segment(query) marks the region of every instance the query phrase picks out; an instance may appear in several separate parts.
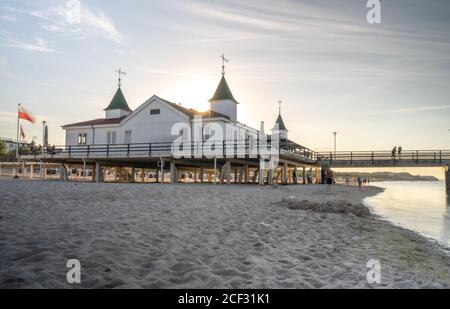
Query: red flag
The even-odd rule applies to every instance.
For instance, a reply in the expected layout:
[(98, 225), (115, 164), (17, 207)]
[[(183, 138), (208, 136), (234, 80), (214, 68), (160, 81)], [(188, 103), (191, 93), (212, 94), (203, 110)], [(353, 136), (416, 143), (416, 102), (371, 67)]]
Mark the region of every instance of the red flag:
[(20, 126), (20, 136), (22, 141), (24, 141), (26, 136), (25, 135), (24, 131), (23, 130), (22, 126)]
[(30, 113), (25, 109), (21, 106), (19, 106), (19, 119), (23, 119), (28, 121), (32, 123), (35, 123), (35, 119), (32, 115), (31, 113)]

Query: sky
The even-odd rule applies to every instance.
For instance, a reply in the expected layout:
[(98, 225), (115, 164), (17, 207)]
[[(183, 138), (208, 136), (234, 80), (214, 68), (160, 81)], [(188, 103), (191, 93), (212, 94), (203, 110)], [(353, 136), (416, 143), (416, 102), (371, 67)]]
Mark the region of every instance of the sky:
[[(18, 101), (38, 118), (35, 125), (22, 123), (28, 140), (35, 135), (39, 144), (42, 136), (40, 121), (45, 120), (49, 123), (50, 144), (64, 145), (64, 124), (104, 117), (103, 109), (108, 105), (117, 88), (117, 68), (121, 68), (128, 73), (123, 78), (123, 91), (131, 108), (135, 109), (153, 95), (194, 108), (206, 110), (220, 78), (222, 53), (227, 57), (226, 78), (235, 98), (239, 101), (238, 120), (257, 128), (262, 120), (271, 128), (278, 114), (278, 101), (282, 100), (282, 114), (291, 139), (314, 150), (325, 151), (333, 149), (333, 131), (337, 132), (337, 150), (385, 150), (400, 145), (405, 149), (450, 149), (450, 2), (446, 0), (399, 0), (381, 1), (381, 24), (367, 23), (367, 0), (330, 1), (263, 1), (224, 1), (168, 0), (164, 1), (50, 0), (31, 1), (19, 0), (0, 0), (0, 136), (14, 138), (16, 134), (16, 118)], [(74, 9), (79, 3), (80, 13)]]

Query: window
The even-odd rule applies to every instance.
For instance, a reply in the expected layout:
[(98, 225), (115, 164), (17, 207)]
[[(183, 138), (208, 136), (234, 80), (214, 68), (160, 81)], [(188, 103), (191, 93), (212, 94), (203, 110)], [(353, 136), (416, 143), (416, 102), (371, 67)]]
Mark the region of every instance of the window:
[(87, 143), (87, 133), (80, 133), (78, 136), (77, 143), (80, 145), (86, 145)]
[(151, 109), (150, 112), (151, 115), (156, 115), (160, 114), (160, 109)]
[(110, 131), (112, 132), (107, 132), (107, 143), (108, 145), (112, 144), (116, 144), (116, 132), (114, 131)]
[(124, 139), (124, 143), (127, 144), (131, 144), (132, 142), (132, 131), (130, 130), (126, 130), (125, 132)]

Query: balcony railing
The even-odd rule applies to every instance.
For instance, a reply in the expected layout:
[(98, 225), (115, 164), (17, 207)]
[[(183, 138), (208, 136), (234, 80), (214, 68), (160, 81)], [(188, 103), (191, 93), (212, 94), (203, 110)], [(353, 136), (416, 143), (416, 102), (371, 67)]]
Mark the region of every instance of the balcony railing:
[[(242, 158), (256, 158), (260, 153), (264, 154), (268, 152), (274, 153), (296, 159), (302, 159), (311, 162), (315, 161), (315, 153), (308, 148), (290, 143), (282, 142), (273, 149), (270, 142), (265, 143), (260, 145), (259, 141), (220, 141), (214, 142), (210, 141), (176, 142), (163, 142), (122, 144), (78, 145), (45, 146), (42, 152), (42, 148), (31, 149), (29, 155), (40, 157), (43, 153), (45, 157), (69, 157), (74, 158), (111, 157), (145, 157), (172, 156), (175, 150), (177, 154), (190, 154), (190, 157), (198, 157), (199, 152), (204, 157), (209, 158), (213, 156), (227, 158), (233, 157)], [(205, 148), (212, 149), (210, 153), (204, 152)]]

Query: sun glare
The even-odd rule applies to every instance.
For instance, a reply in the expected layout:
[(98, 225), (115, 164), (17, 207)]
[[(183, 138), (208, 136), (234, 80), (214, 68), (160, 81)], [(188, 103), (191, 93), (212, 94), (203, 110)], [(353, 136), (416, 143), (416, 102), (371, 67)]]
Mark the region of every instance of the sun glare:
[(210, 106), (208, 100), (213, 96), (216, 86), (213, 80), (207, 79), (192, 79), (188, 80), (184, 80), (177, 82), (173, 88), (171, 88), (171, 93), (172, 99), (176, 103), (180, 103), (186, 107), (195, 109), (199, 111), (204, 111), (209, 110)]

